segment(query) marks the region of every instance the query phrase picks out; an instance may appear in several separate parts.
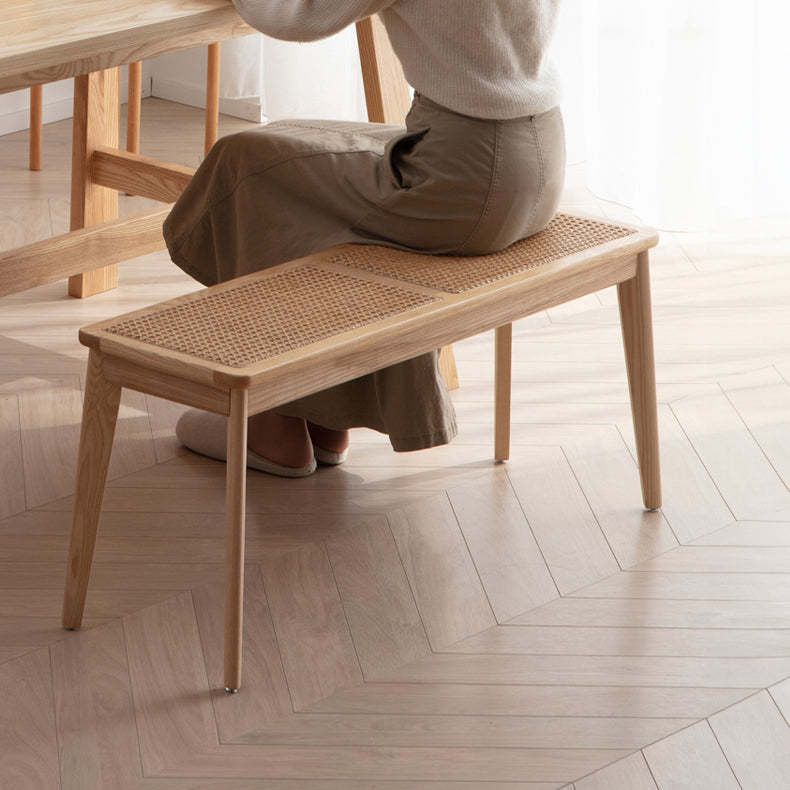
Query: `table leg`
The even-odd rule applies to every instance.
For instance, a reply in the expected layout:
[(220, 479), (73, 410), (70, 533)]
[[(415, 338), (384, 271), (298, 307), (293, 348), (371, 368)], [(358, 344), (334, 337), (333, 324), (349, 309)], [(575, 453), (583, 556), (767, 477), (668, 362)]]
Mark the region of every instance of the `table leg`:
[(219, 92), (220, 60), (221, 44), (218, 42), (208, 45), (207, 65), (205, 133), (204, 152), (207, 155), (216, 141), (218, 136)]
[(129, 64), (128, 73), (127, 123), (126, 151), (133, 153), (140, 153), (140, 145), (141, 105), (142, 61)]
[[(119, 147), (120, 68), (115, 68), (82, 76), (75, 77), (71, 193), (71, 231), (117, 218), (118, 214), (118, 196), (116, 191), (96, 185), (91, 179), (90, 162), (93, 151), (100, 146)], [(69, 278), (69, 295), (82, 298), (117, 287), (117, 265), (113, 264)]]
[(30, 92), (30, 128), (29, 151), (29, 169), (32, 171), (39, 171), (42, 169), (43, 151), (42, 128), (43, 124), (43, 85), (36, 85), (31, 87)]

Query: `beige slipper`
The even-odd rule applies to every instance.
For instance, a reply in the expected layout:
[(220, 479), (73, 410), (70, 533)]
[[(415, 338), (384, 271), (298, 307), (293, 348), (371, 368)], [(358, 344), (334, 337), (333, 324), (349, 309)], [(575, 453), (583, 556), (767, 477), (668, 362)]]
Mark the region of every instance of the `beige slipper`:
[(314, 444), (313, 443), (313, 448), (315, 460), (320, 464), (333, 466), (343, 464), (347, 459), (348, 453), (347, 449), (339, 453), (326, 450)]
[[(176, 435), (180, 442), (189, 449), (200, 454), (217, 460), (226, 461), (227, 418), (220, 415), (191, 408), (179, 418), (176, 427)], [(317, 465), (314, 457), (307, 466), (298, 468), (281, 465), (259, 455), (248, 449), (247, 454), (247, 466), (256, 470), (283, 477), (297, 478), (308, 476), (314, 472)]]

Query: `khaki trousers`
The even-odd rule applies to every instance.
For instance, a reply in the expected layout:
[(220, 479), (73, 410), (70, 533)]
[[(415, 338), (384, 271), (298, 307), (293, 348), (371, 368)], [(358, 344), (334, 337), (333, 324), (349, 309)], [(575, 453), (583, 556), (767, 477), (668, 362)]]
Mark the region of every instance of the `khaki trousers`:
[[(534, 116), (505, 120), (479, 119), (456, 114), (418, 95), (403, 126), (323, 121), (280, 121), (218, 140), (164, 224), (165, 237), (173, 261), (202, 284), (214, 284), (345, 243), (372, 243), (433, 254), (477, 255), (496, 251), (543, 229), (553, 217), (562, 192), (565, 158), (562, 118), (558, 108)], [(395, 451), (415, 450), (449, 442), (456, 434), (454, 410), (438, 368), (438, 354), (428, 354), (301, 399), (277, 410), (331, 428), (368, 427), (387, 434)]]

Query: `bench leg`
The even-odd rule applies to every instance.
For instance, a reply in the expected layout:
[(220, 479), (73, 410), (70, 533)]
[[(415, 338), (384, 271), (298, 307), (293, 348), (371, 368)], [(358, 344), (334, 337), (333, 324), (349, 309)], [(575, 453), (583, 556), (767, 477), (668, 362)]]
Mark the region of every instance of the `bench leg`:
[(512, 323), (498, 327), (495, 331), (495, 461), (507, 461), (510, 456), (511, 399), (512, 339)]
[(102, 502), (120, 401), (121, 387), (103, 379), (100, 353), (92, 350), (89, 356), (78, 459), (78, 468), (62, 617), (63, 627), (76, 630), (81, 625)]
[(241, 681), (245, 534), (247, 431), (248, 390), (231, 390), (230, 413), (228, 419), (226, 484), (226, 560), (225, 605), (224, 665), (225, 687), (227, 692), (234, 693), (240, 688)]
[(655, 510), (661, 506), (660, 466), (656, 390), (648, 253), (644, 252), (638, 255), (637, 273), (634, 278), (618, 284), (618, 297), (636, 443), (643, 499), (646, 509)]

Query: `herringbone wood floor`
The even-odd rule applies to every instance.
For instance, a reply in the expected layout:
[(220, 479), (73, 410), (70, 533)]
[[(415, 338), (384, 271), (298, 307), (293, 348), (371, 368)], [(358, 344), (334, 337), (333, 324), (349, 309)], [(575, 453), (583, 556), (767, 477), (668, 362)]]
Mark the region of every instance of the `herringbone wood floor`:
[[(382, 437), (358, 430), (348, 464), (295, 482), (250, 472), (244, 689), (232, 698), (219, 690), (224, 469), (178, 448), (171, 432), (180, 407), (131, 393), (122, 408), (84, 628), (79, 634), (59, 630), (59, 615), (85, 356), (75, 337), (78, 326), (196, 288), (161, 253), (123, 265), (119, 290), (82, 302), (67, 298), (60, 283), (1, 300), (0, 317), (0, 787), (4, 790), (127, 788), (219, 790), (394, 790), (402, 788), (649, 790), (676, 788), (765, 790), (790, 787), (790, 477), (790, 276), (787, 232), (730, 240), (668, 234), (652, 258), (665, 504), (659, 514), (641, 511), (614, 294), (605, 292), (523, 322), (516, 328), (513, 461), (492, 464), (492, 338), (480, 337), (456, 346), (462, 385), (456, 396), (462, 435), (449, 447), (396, 456)], [(24, 133), (0, 139), (0, 241), (7, 248), (66, 228), (69, 124), (46, 127), (44, 172), (27, 173)], [(201, 146), (201, 112), (152, 100), (145, 102), (144, 151), (176, 157)], [(622, 210), (592, 198), (571, 168), (565, 207), (616, 217)]]

